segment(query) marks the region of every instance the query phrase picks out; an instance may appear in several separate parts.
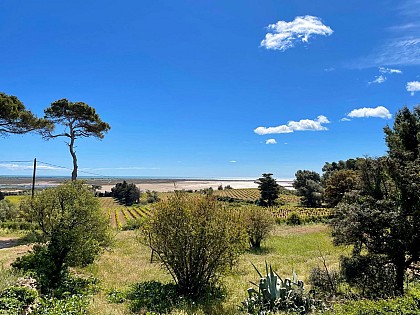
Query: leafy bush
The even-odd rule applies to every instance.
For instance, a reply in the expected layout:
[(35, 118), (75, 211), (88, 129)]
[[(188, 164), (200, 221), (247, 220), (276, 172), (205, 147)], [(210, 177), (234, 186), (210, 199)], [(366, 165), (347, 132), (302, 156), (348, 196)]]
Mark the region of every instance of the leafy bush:
[(133, 313), (138, 313), (142, 310), (146, 310), (159, 313), (159, 314), (169, 312), (178, 302), (179, 298), (177, 292), (177, 288), (175, 284), (165, 284), (155, 281), (147, 281), (149, 282), (137, 283), (126, 293), (126, 299), (130, 301), (128, 306)]
[(88, 310), (89, 300), (86, 296), (80, 295), (71, 295), (64, 299), (58, 299), (54, 297), (48, 297), (40, 299), (40, 304), (35, 311), (30, 314), (37, 315), (88, 315)]
[(5, 221), (12, 221), (16, 219), (18, 214), (18, 210), (16, 206), (13, 203), (6, 199), (2, 200), (0, 198), (0, 222)]
[(66, 277), (69, 267), (82, 266), (92, 263), (95, 258), (110, 241), (109, 222), (101, 210), (98, 202), (90, 188), (80, 181), (72, 181), (51, 189), (45, 190), (27, 203), (27, 209), (28, 217), (39, 226), (42, 231), (42, 237), (39, 244), (34, 246), (32, 251), (16, 260), (13, 264), (15, 268), (34, 272), (43, 292), (57, 288)]
[(265, 239), (269, 234), (273, 226), (274, 220), (271, 212), (264, 208), (256, 206), (248, 206), (240, 208), (242, 212), (244, 216), (244, 222), (248, 235), (250, 246), (253, 248), (261, 248), (261, 241)]
[(360, 255), (349, 257), (341, 257), (341, 271), (344, 278), (350, 285), (359, 290), (359, 292), (363, 297), (374, 298), (382, 298), (392, 296), (394, 295), (394, 289), (396, 284), (395, 277), (395, 266), (387, 261), (386, 257), (379, 255), (373, 255)]
[(319, 293), (331, 295), (335, 295), (337, 292), (339, 286), (342, 282), (342, 278), (340, 274), (337, 270), (332, 269), (332, 270), (321, 269), (320, 267), (316, 267), (311, 270), (309, 278), (309, 282), (315, 290)]
[(147, 199), (147, 203), (155, 203), (159, 201), (160, 201), (160, 197), (159, 197), (157, 192), (155, 191), (146, 190)]
[(297, 212), (293, 211), (287, 216), (286, 223), (289, 225), (301, 225), (303, 221), (299, 214)]
[(117, 183), (111, 190), (112, 196), (118, 200), (121, 203), (128, 206), (132, 205), (134, 203), (138, 203), (139, 201), (140, 195), (140, 191), (138, 187), (133, 183), (128, 184), (125, 180), (123, 183)]
[(0, 222), (0, 228), (14, 230), (28, 230), (26, 231), (32, 230), (36, 228), (36, 225), (30, 222), (20, 221), (7, 221), (5, 222)]
[(163, 265), (171, 275), (178, 287), (180, 293), (190, 297), (197, 298), (210, 287), (216, 284), (221, 275), (231, 266), (239, 255), (246, 247), (246, 232), (241, 223), (240, 213), (234, 209), (225, 209), (214, 197), (207, 195), (193, 196), (180, 192), (176, 192), (173, 196), (156, 204), (152, 210), (149, 218), (141, 232), (143, 243), (149, 246), (160, 259)]
[(18, 315), (26, 313), (26, 311), (35, 301), (38, 296), (38, 292), (33, 288), (18, 286), (12, 286), (0, 292), (0, 314), (14, 314)]
[(401, 315), (416, 315), (420, 314), (420, 289), (416, 288), (411, 290), (409, 293), (402, 297), (392, 299), (374, 300), (363, 300), (351, 301), (341, 304), (335, 305), (334, 310), (324, 312), (325, 315), (361, 315), (359, 314), (368, 315), (392, 315), (396, 314)]
[(253, 264), (254, 267), (260, 277), (260, 279), (257, 292), (254, 288), (248, 288), (248, 293), (249, 297), (242, 303), (242, 310), (248, 311), (248, 314), (264, 314), (273, 313), (281, 311), (287, 311), (296, 312), (300, 314), (306, 314), (313, 310), (315, 307), (316, 302), (314, 298), (304, 292), (304, 281), (298, 280), (294, 272), (292, 281), (288, 278), (283, 280), (266, 264), (266, 276), (263, 276)]

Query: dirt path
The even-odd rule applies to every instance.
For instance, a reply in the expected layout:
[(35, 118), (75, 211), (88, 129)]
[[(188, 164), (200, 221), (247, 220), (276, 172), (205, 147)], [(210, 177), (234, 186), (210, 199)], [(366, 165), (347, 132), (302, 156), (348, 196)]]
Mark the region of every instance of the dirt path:
[(14, 247), (19, 245), (20, 244), (19, 239), (20, 238), (14, 237), (0, 237), (0, 250), (3, 249)]

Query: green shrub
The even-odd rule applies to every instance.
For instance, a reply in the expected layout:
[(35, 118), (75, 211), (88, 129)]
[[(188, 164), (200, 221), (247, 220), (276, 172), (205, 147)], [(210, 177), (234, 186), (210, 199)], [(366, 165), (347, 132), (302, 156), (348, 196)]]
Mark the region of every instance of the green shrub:
[(178, 287), (180, 294), (197, 298), (217, 283), (221, 275), (226, 272), (246, 247), (247, 239), (246, 233), (239, 211), (235, 209), (225, 208), (211, 195), (200, 195), (192, 196), (182, 192), (176, 192), (173, 196), (156, 204), (143, 229), (141, 229), (143, 243), (149, 246), (159, 258), (163, 265), (171, 275)]
[(381, 298), (393, 296), (396, 283), (395, 270), (395, 266), (387, 261), (386, 257), (379, 255), (357, 255), (350, 257), (341, 257), (341, 272), (345, 280), (353, 287), (357, 289), (359, 294), (363, 297), (372, 298)]
[(66, 279), (69, 267), (84, 266), (90, 264), (111, 241), (109, 222), (100, 207), (98, 201), (94, 196), (92, 191), (83, 181), (71, 181), (63, 184), (55, 188), (47, 189), (25, 204), (28, 218), (39, 226), (42, 232), (42, 238), (32, 251), (24, 256), (17, 259), (13, 266), (24, 271), (30, 271), (34, 273), (41, 286), (41, 291), (44, 293), (59, 287), (62, 281)]
[(303, 219), (301, 217), (297, 212), (293, 211), (287, 216), (286, 223), (289, 225), (301, 225), (303, 223)]
[(86, 296), (80, 295), (71, 295), (64, 299), (58, 299), (54, 297), (44, 298), (40, 300), (40, 304), (36, 310), (30, 314), (35, 315), (88, 315), (88, 310), (89, 300)]
[(38, 292), (33, 288), (18, 286), (12, 286), (5, 289), (0, 292), (0, 314), (7, 314), (11, 315), (17, 314), (15, 315), (25, 314), (27, 309), (34, 303), (38, 296)]
[(311, 270), (309, 278), (309, 282), (316, 291), (318, 293), (332, 295), (336, 294), (339, 286), (343, 280), (338, 271), (333, 269), (328, 271), (319, 267), (316, 267)]
[(0, 228), (14, 230), (24, 230), (28, 231), (33, 230), (36, 226), (36, 225), (30, 222), (22, 221), (7, 221), (5, 222), (0, 222)]
[(247, 206), (240, 209), (244, 217), (244, 224), (245, 224), (251, 248), (260, 248), (262, 240), (266, 238), (271, 230), (274, 222), (272, 213), (268, 209), (257, 206)]
[(177, 291), (177, 286), (174, 284), (165, 284), (155, 281), (147, 281), (149, 282), (137, 283), (126, 293), (126, 299), (129, 300), (129, 307), (132, 312), (138, 313), (142, 310), (146, 310), (159, 313), (159, 314), (168, 312), (177, 304), (179, 299)]
[(0, 200), (0, 222), (5, 221), (15, 221), (18, 215), (18, 210), (16, 206), (10, 200), (4, 199), (5, 200)]
[(417, 288), (412, 290), (407, 294), (405, 296), (392, 299), (374, 300), (364, 300), (352, 301), (335, 305), (334, 310), (323, 313), (326, 315), (396, 315), (416, 315), (420, 314), (420, 289)]

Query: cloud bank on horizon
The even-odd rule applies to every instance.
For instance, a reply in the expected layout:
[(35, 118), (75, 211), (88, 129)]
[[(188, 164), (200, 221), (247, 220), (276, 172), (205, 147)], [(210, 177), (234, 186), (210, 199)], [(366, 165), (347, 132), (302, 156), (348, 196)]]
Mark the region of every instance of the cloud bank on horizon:
[(268, 25), (267, 28), (270, 32), (265, 35), (265, 39), (261, 41), (260, 46), (269, 49), (284, 51), (295, 46), (295, 44), (301, 42), (305, 43), (309, 42), (310, 37), (314, 35), (329, 36), (334, 32), (330, 27), (323, 24), (320, 18), (309, 15), (305, 16), (297, 16), (292, 22), (281, 21), (281, 20), (273, 24)]

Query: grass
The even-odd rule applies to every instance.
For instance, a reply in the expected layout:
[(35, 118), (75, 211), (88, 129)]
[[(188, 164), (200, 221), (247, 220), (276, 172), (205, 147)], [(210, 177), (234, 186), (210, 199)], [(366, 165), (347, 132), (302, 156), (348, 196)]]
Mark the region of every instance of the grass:
[[(251, 262), (262, 270), (266, 261), (283, 277), (291, 277), (293, 270), (298, 274), (298, 278), (307, 281), (311, 268), (321, 264), (320, 250), (326, 259), (329, 265), (336, 265), (339, 257), (343, 250), (332, 245), (328, 227), (324, 225), (308, 225), (301, 227), (277, 226), (268, 240), (264, 243), (261, 251), (249, 251), (242, 255), (237, 266), (234, 267), (230, 275), (226, 276), (223, 281), (227, 291), (227, 297), (222, 303), (209, 306), (186, 306), (173, 312), (173, 314), (238, 314), (238, 307), (246, 296), (246, 290), (251, 286), (249, 281), (258, 281), (258, 276), (252, 266)], [(165, 283), (173, 280), (156, 262), (150, 264), (150, 250), (138, 242), (134, 231), (124, 231), (116, 234), (113, 248), (102, 255), (96, 263), (84, 270), (85, 272), (92, 273), (101, 280), (102, 291), (95, 296), (90, 310), (92, 314), (121, 314), (126, 315), (130, 314), (125, 305), (108, 303), (106, 299), (106, 293), (113, 289), (125, 290), (131, 284), (151, 280), (157, 280)]]

